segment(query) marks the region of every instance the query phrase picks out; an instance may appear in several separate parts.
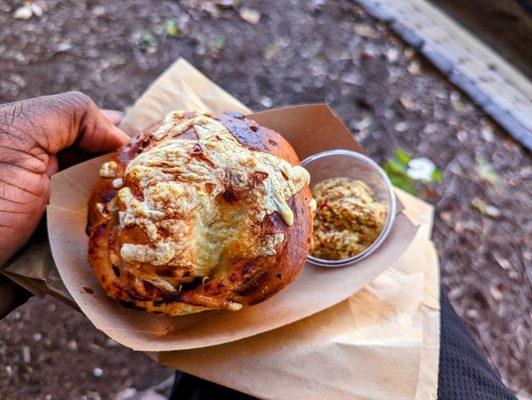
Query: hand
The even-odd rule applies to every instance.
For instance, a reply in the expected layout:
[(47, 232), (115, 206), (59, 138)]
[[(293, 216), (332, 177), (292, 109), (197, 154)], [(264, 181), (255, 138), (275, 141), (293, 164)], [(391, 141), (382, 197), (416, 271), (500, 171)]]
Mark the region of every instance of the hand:
[[(58, 95), (41, 97), (7, 104), (0, 106), (0, 266), (4, 263), (24, 245), (34, 231), (43, 215), (50, 193), (50, 176), (59, 170), (58, 154), (60, 151), (72, 146), (78, 149), (93, 152), (110, 151), (127, 142), (129, 138), (125, 133), (113, 125), (110, 121), (89, 97), (79, 92), (70, 92)], [(116, 122), (117, 116), (111, 112), (106, 114)], [(0, 303), (8, 296), (1, 295)]]

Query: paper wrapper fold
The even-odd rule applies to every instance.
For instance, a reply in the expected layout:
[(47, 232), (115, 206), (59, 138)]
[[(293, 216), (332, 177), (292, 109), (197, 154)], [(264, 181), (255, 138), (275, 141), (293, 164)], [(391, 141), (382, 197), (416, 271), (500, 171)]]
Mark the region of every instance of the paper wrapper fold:
[[(36, 234), (23, 251), (1, 268), (3, 273), (38, 295), (50, 293), (72, 305), (78, 304), (97, 326), (114, 338), (132, 348), (150, 350), (149, 355), (163, 363), (259, 397), (282, 398), (436, 399), (439, 339), (438, 263), (429, 239), (433, 209), (421, 201), (401, 193), (400, 200), (405, 204), (388, 244), (367, 263), (335, 272), (306, 265), (300, 280), (267, 302), (237, 313), (218, 312), (174, 319), (123, 310), (103, 294), (86, 261), (86, 238), (81, 233), (84, 227), (87, 198), (103, 157), (66, 171), (55, 178), (52, 200), (48, 211), (50, 236), (61, 273), (55, 267), (45, 234)], [(147, 127), (175, 108), (250, 113), (242, 103), (216, 85), (181, 58), (153, 83), (124, 119), (121, 128), (132, 135)], [(344, 148), (361, 151), (345, 127), (328, 107), (321, 105), (308, 105), (253, 114), (256, 121), (280, 132), (291, 141), (300, 157), (332, 148)], [(331, 285), (332, 290), (324, 290), (320, 283), (320, 296), (309, 297), (309, 291), (315, 284), (312, 280)], [(399, 235), (403, 237), (403, 247), (393, 240)], [(414, 240), (405, 252), (406, 245), (414, 235)], [(214, 336), (210, 331), (222, 328)], [(190, 350), (157, 352), (178, 349)]]

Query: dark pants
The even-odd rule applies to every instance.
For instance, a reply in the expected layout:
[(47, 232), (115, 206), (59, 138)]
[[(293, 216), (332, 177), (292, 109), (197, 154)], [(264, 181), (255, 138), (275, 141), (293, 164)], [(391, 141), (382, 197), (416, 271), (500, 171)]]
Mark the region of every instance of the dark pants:
[[(441, 334), (438, 390), (438, 400), (517, 400), (515, 396), (505, 387), (488, 365), (462, 320), (456, 314), (446, 295), (442, 291), (441, 296)], [(255, 399), (250, 396), (198, 378), (188, 374), (177, 372), (173, 391), (170, 400), (199, 400), (222, 399), (226, 400), (241, 399)]]

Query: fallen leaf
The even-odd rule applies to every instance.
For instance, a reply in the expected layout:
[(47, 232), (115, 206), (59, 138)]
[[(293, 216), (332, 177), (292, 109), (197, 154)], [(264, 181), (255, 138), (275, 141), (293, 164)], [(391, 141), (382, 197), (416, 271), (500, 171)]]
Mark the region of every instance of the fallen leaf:
[(401, 163), (396, 160), (388, 160), (385, 165), (386, 169), (391, 173), (399, 175), (405, 175), (406, 177), (406, 166), (402, 163)]
[(464, 104), (459, 100), (452, 102), (452, 106), (453, 108), (456, 112), (460, 113), (464, 112), (465, 108)]
[(406, 111), (410, 112), (414, 109), (414, 105), (412, 101), (406, 97), (400, 97), (399, 101), (401, 105)]
[(366, 24), (354, 24), (353, 27), (353, 31), (358, 35), (367, 38), (371, 38), (375, 37), (376, 32), (375, 31), (372, 27)]
[(237, 4), (235, 0), (215, 0), (215, 5), (221, 8), (235, 8)]
[(26, 20), (32, 17), (33, 16), (33, 12), (31, 6), (32, 5), (25, 5), (15, 10), (14, 14), (14, 18), (17, 19), (22, 20)]
[(486, 140), (488, 142), (493, 142), (495, 137), (492, 128), (488, 126), (481, 128), (481, 134), (485, 141)]
[(402, 149), (397, 149), (395, 152), (395, 156), (397, 160), (397, 161), (406, 166), (410, 161), (412, 158), (412, 157), (409, 153)]
[(438, 90), (434, 92), (435, 96), (439, 98), (439, 99), (446, 100), (448, 97), (447, 93), (443, 90)]
[(359, 130), (363, 130), (368, 128), (372, 125), (373, 121), (372, 117), (368, 116), (365, 116), (365, 117), (354, 124), (354, 128)]
[(261, 13), (257, 10), (252, 8), (247, 7), (244, 7), (240, 8), (239, 13), (240, 17), (245, 21), (251, 24), (255, 25), (260, 21), (261, 17)]
[(165, 31), (166, 35), (170, 37), (177, 38), (181, 36), (181, 31), (179, 27), (175, 21), (171, 19), (168, 19), (165, 23)]
[(482, 156), (477, 156), (476, 158), (475, 171), (479, 178), (493, 185), (500, 179), (498, 175), (491, 164), (487, 159)]
[(262, 96), (259, 101), (261, 105), (262, 105), (266, 108), (268, 108), (272, 107), (273, 104), (272, 99), (266, 96)]
[(384, 114), (385, 118), (390, 119), (394, 117), (395, 116), (395, 112), (394, 110), (390, 108), (386, 108), (384, 112)]
[(403, 132), (407, 130), (408, 128), (408, 123), (404, 122), (399, 122), (393, 127), (399, 132)]
[(497, 301), (499, 301), (502, 297), (502, 292), (496, 287), (492, 287), (494, 286), (490, 287), (490, 293), (493, 299)]
[(225, 38), (222, 36), (216, 36), (212, 41), (212, 46), (217, 50), (221, 50), (224, 48), (225, 44)]
[(454, 224), (454, 222), (453, 213), (446, 211), (441, 211), (439, 215), (441, 220), (448, 226), (452, 228), (453, 228)]
[(394, 186), (398, 187), (414, 195), (417, 195), (417, 189), (410, 179), (407, 179), (409, 178), (405, 176), (393, 175), (389, 175), (390, 180)]
[(195, 6), (195, 8), (199, 8), (202, 12), (214, 18), (219, 18), (221, 15), (220, 11), (220, 7), (219, 7), (211, 1), (205, 1), (201, 0), (203, 1), (198, 1), (199, 4)]
[(389, 63), (394, 63), (397, 61), (398, 61), (400, 55), (399, 51), (396, 47), (392, 47), (386, 50), (386, 57)]
[(492, 218), (498, 218), (502, 216), (502, 212), (496, 207), (492, 205), (487, 203), (481, 199), (477, 197), (476, 197), (471, 200), (471, 204), (473, 208), (483, 215)]
[(439, 183), (442, 181), (442, 175), (441, 171), (437, 168), (436, 168), (433, 173), (432, 178), (432, 182)]
[(70, 43), (62, 42), (57, 45), (57, 52), (65, 52), (71, 49), (72, 49), (73, 46)]
[[(407, 163), (397, 160), (397, 153), (395, 159), (389, 159), (384, 163), (383, 168), (389, 177), (393, 185), (402, 189), (414, 195), (418, 194), (415, 181), (410, 178), (406, 173), (407, 169), (406, 164)], [(404, 154), (401, 154), (401, 156), (404, 162)], [(397, 150), (396, 153), (399, 152), (400, 153), (404, 151), (400, 150)]]
[(499, 266), (505, 270), (511, 270), (512, 268), (512, 266), (508, 259), (504, 257), (500, 254), (495, 252), (495, 253), (492, 254), (493, 257)]
[(468, 132), (464, 130), (459, 130), (456, 135), (456, 136), (460, 142), (465, 142), (468, 138)]
[(99, 6), (95, 6), (92, 10), (93, 15), (94, 15), (99, 18), (105, 16), (106, 12), (106, 10), (104, 6), (98, 5)]
[(275, 57), (275, 56), (279, 50), (279, 47), (277, 42), (275, 41), (270, 43), (266, 46), (263, 56), (263, 58), (266, 60), (270, 60)]
[(419, 62), (417, 61), (413, 61), (409, 63), (407, 67), (408, 72), (412, 75), (419, 75), (421, 72), (421, 67)]

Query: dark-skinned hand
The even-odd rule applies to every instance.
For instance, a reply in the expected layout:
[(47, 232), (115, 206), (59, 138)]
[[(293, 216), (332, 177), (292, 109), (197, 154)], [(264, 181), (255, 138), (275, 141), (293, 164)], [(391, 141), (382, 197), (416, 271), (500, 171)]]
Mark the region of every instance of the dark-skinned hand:
[[(79, 92), (70, 92), (62, 94), (41, 97), (0, 105), (0, 267), (27, 242), (42, 218), (50, 195), (50, 176), (59, 170), (59, 156), (67, 151), (69, 160), (82, 158), (76, 153), (112, 151), (128, 141), (129, 137), (112, 123), (120, 121), (120, 113), (100, 110), (89, 97)], [(20, 294), (21, 289), (5, 278), (0, 278), (0, 319), (16, 306), (25, 297)]]

